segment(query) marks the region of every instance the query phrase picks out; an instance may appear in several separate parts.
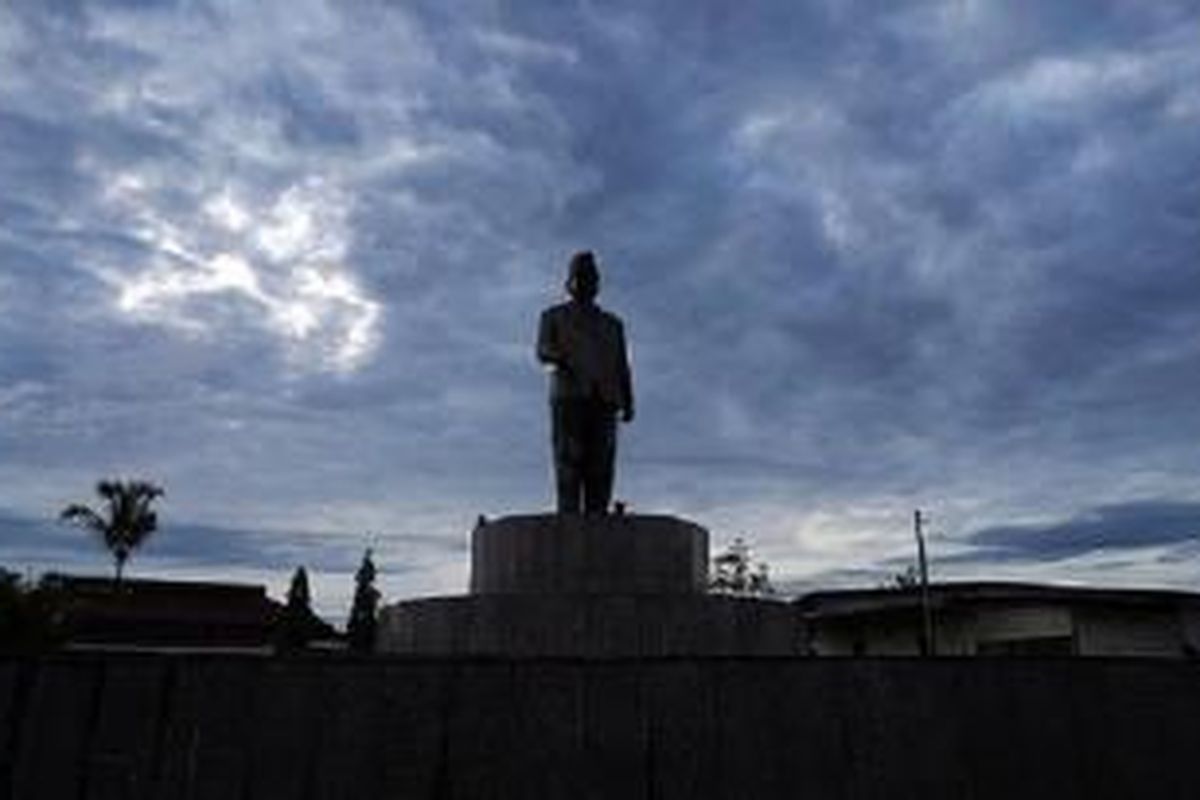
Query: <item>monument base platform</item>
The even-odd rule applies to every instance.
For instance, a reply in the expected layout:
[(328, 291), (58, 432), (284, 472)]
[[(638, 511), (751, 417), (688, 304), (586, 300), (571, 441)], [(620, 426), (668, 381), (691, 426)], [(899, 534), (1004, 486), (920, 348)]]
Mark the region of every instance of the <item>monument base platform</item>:
[(714, 595), (506, 595), (496, 594), (433, 598), (399, 602), (381, 611), (377, 645), (379, 652), (436, 655), (631, 657), (714, 655), (804, 655), (803, 623), (793, 606), (785, 602)]
[(689, 521), (663, 515), (615, 515), (595, 516), (540, 514), (482, 520), (472, 534), (471, 595), (403, 601), (384, 608), (380, 615), (376, 649), (382, 652), (450, 656), (467, 655), (596, 657), (802, 654), (805, 638), (796, 608), (785, 602), (707, 594), (708, 531)]

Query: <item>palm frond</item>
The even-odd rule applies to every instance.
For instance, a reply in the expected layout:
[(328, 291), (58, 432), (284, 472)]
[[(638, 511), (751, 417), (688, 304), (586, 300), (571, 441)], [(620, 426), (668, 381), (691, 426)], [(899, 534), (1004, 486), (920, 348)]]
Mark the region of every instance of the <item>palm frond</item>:
[(78, 524), (101, 533), (107, 526), (106, 521), (95, 511), (90, 507), (80, 504), (71, 504), (61, 512), (60, 519)]

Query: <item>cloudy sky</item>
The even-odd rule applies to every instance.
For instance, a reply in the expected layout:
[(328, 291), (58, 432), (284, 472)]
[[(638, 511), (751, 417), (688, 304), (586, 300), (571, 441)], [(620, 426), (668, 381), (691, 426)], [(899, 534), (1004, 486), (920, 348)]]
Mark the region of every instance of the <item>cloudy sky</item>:
[(104, 550), (53, 517), (108, 474), (152, 478), (166, 485), (162, 530), (131, 563), (131, 574), (264, 581), (278, 594), (296, 564), (313, 570), (317, 605), (340, 621), (363, 548), (374, 547), (388, 598), (463, 590), (468, 531), (476, 516), (545, 509), (551, 504), (545, 381), (531, 354), (537, 313), (560, 296), (565, 263), (573, 249), (594, 248), (605, 276), (601, 302), (624, 317), (631, 339), (640, 417), (623, 432), (617, 494), (637, 511), (683, 514), (710, 527), (716, 544), (744, 534), (791, 589), (875, 584), (909, 563), (912, 509), (928, 510), (935, 576), (1200, 588), (1200, 1), (1063, 0), (1059, 2), (781, 0), (763, 3), (436, 2), (4, 0), (0, 19), (0, 564), (19, 570), (108, 571)]

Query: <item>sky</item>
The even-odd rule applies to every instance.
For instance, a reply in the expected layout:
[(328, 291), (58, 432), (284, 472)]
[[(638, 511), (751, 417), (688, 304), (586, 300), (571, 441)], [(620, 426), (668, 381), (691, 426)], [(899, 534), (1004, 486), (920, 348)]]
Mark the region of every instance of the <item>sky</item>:
[(877, 585), (913, 560), (912, 509), (927, 511), (933, 577), (1200, 589), (1200, 4), (1197, 0), (634, 2), (134, 1), (4, 0), (0, 5), (0, 565), (21, 571), (109, 572), (103, 547), (55, 518), (66, 503), (90, 500), (99, 477), (148, 478), (164, 485), (160, 529), (130, 561), (129, 575), (263, 582), (279, 597), (296, 565), (309, 568), (317, 608), (341, 622), (364, 548), (373, 548), (386, 600), (466, 591), (469, 532), (477, 516), (548, 510), (552, 501), (545, 377), (532, 355), (538, 313), (559, 299), (570, 253), (594, 249), (604, 278), (600, 302), (623, 318), (630, 341), (639, 417), (621, 432), (616, 494), (635, 512), (679, 514), (709, 527), (715, 548), (745, 536), (784, 592)]

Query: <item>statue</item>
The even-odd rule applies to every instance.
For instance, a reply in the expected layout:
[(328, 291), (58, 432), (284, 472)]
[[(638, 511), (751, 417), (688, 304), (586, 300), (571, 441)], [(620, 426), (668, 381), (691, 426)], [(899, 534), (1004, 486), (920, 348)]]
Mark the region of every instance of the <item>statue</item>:
[(558, 512), (564, 514), (605, 514), (612, 494), (616, 445), (616, 422), (618, 414), (626, 424), (635, 418), (632, 385), (623, 328), (620, 319), (594, 303), (601, 282), (593, 254), (585, 250), (572, 256), (566, 287), (571, 300), (548, 308), (541, 314), (537, 345), (537, 358), (551, 369), (550, 401)]

